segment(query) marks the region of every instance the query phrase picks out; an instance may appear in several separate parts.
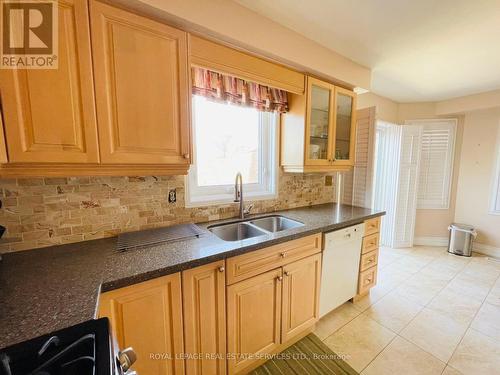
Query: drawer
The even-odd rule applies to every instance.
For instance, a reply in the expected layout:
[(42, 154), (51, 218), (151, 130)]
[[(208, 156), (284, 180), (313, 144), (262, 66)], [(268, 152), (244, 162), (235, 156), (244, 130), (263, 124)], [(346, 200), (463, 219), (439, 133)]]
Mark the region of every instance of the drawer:
[(276, 268), (314, 254), (321, 252), (321, 241), (322, 233), (301, 238), (276, 245), (230, 258), (226, 259), (226, 276), (227, 284), (229, 285), (234, 283)]
[(371, 235), (363, 237), (362, 250), (361, 254), (364, 254), (375, 250), (378, 249), (379, 245), (379, 233), (376, 233)]
[(377, 277), (377, 268), (376, 266), (368, 269), (364, 271), (360, 272), (359, 276), (358, 287), (358, 295), (362, 295), (368, 293), (369, 289), (376, 285)]
[(377, 233), (380, 231), (380, 226), (381, 218), (379, 217), (375, 217), (377, 218), (370, 219), (365, 221), (365, 231), (364, 235), (367, 236), (372, 234)]
[(371, 267), (376, 266), (378, 263), (378, 248), (377, 250), (366, 253), (361, 255), (360, 266), (360, 271), (364, 271)]

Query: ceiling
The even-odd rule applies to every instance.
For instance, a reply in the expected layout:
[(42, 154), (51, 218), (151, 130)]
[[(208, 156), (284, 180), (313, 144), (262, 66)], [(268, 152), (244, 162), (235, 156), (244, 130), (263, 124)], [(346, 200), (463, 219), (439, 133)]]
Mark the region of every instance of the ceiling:
[(436, 101), (493, 90), (500, 88), (500, 0), (294, 0), (234, 0), (242, 5), (295, 31), (355, 61), (372, 69), (372, 92), (400, 102)]

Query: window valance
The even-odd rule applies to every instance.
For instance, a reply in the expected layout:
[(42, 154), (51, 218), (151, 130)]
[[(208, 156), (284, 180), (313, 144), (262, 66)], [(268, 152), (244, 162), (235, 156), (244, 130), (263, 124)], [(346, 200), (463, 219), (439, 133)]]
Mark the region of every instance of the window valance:
[(196, 67), (192, 67), (192, 93), (196, 95), (200, 95), (215, 101), (226, 102), (238, 105), (256, 108), (261, 111), (285, 113), (288, 109), (287, 91), (286, 91), (251, 82), (232, 76), (219, 73), (202, 68)]

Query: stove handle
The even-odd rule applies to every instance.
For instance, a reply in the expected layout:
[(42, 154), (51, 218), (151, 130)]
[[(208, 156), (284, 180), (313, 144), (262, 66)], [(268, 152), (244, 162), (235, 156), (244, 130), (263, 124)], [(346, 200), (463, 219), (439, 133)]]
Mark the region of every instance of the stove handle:
[(124, 372), (128, 375), (136, 375), (135, 371), (128, 372), (128, 371), (134, 362), (135, 363), (137, 359), (137, 356), (133, 349), (134, 348), (128, 347), (118, 353), (118, 359), (123, 372)]

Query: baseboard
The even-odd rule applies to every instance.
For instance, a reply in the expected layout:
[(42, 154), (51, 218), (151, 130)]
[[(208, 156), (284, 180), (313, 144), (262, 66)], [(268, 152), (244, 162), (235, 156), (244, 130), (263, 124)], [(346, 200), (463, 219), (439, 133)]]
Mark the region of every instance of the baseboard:
[(473, 246), (473, 251), (479, 253), (500, 259), (500, 248), (489, 245), (478, 243), (474, 243)]
[(417, 246), (447, 246), (448, 244), (448, 237), (415, 237), (413, 243)]

